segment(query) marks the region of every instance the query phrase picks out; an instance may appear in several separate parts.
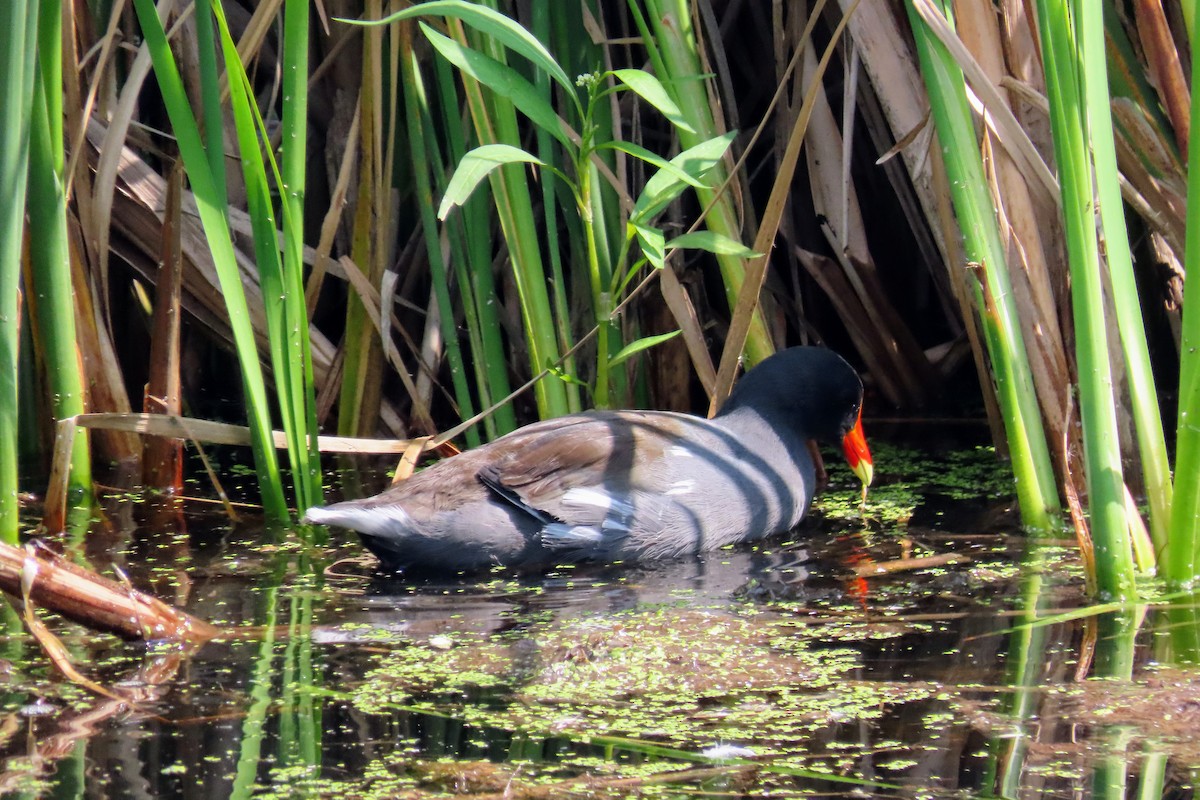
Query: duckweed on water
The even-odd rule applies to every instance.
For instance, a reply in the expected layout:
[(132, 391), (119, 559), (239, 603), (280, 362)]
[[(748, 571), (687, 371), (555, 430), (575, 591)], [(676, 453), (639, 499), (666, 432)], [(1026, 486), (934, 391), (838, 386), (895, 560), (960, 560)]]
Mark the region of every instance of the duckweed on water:
[(368, 677), (355, 702), (360, 709), (378, 714), (402, 704), (437, 711), (440, 697), (481, 692), (495, 693), (494, 702), (452, 709), (468, 725), (562, 736), (614, 736), (653, 741), (696, 753), (716, 742), (755, 743), (761, 755), (827, 726), (830, 721), (845, 722), (879, 718), (890, 704), (928, 696), (928, 688), (847, 681), (847, 675), (862, 666), (858, 652), (850, 648), (809, 647), (815, 637), (772, 620), (693, 611), (658, 609), (570, 623), (565, 626), (491, 637), (454, 635), (459, 644), (449, 652), (414, 646), (390, 655)]
[[(814, 500), (814, 510), (827, 519), (843, 522), (863, 521), (887, 525), (904, 525), (928, 496), (938, 496), (952, 500), (994, 500), (1011, 497), (1015, 492), (1011, 467), (999, 458), (991, 445), (941, 453), (935, 457), (921, 451), (880, 442), (872, 444), (877, 480), (869, 492), (864, 507), (859, 489), (850, 481), (841, 480)], [(834, 474), (840, 476), (842, 472), (840, 465)]]
[[(922, 451), (882, 443), (875, 448), (877, 472), (885, 473), (887, 483), (899, 482), (910, 487), (918, 487), (923, 494), (936, 494), (956, 500), (995, 499), (1010, 497), (1014, 494), (1014, 479), (1009, 465), (1000, 459), (991, 445), (946, 452), (933, 457)], [(887, 465), (903, 465), (903, 479), (895, 478), (901, 467)]]
[(861, 492), (857, 489), (831, 490), (818, 495), (813, 504), (813, 510), (826, 519), (843, 523), (873, 522), (892, 526), (906, 524), (921, 501), (921, 496), (905, 485), (895, 484), (873, 488), (868, 494), (866, 505), (862, 503)]

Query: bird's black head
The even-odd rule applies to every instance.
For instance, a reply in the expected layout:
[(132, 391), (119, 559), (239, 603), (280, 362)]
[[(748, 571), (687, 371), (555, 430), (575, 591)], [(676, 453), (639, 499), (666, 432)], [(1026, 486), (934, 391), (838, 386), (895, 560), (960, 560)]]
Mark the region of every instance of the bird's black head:
[(786, 425), (798, 430), (804, 437), (840, 444), (858, 422), (863, 394), (862, 383), (854, 369), (836, 353), (825, 348), (804, 346), (786, 349), (775, 354), (748, 371), (736, 385), (717, 416), (722, 416), (741, 409), (750, 409), (777, 425)]

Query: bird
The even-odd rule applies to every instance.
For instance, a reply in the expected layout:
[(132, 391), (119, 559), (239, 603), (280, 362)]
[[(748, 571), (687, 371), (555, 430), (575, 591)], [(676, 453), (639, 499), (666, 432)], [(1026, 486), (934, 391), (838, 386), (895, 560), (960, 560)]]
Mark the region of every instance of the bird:
[(840, 443), (850, 466), (866, 488), (873, 478), (873, 462), (861, 424), (863, 385), (855, 370), (831, 349), (802, 345), (779, 351), (745, 373), (715, 416), (707, 419), (684, 413), (649, 410), (596, 410), (535, 422), (471, 450), (446, 458), (372, 497), (307, 509), (303, 522), (353, 529), (388, 572), (469, 572), (494, 567), (539, 568), (584, 561), (619, 562), (681, 557), (790, 530), (806, 515), (816, 488), (818, 471), (809, 442)]

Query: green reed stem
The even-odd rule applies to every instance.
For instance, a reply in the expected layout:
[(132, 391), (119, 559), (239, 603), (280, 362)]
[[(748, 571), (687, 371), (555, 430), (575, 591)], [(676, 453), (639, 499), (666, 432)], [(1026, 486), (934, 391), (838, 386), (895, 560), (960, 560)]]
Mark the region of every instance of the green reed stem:
[[(476, 381), (481, 407), (489, 407), (511, 392), (505, 344), (501, 333), (492, 263), (492, 219), (486, 198), (479, 194), (462, 205), (462, 213), (451, 217), (446, 223), (457, 283), (468, 325), (468, 334), (471, 338)], [(468, 153), (467, 130), (462, 126), (454, 72), (443, 58), (434, 61), (435, 80), (442, 117), (446, 152), (435, 163), (442, 166), (434, 178), (439, 196), (446, 192), (449, 171)], [(483, 422), (489, 439), (514, 430), (518, 424), (511, 404), (505, 404)], [(431, 113), (426, 122), (426, 141), (432, 150), (438, 146), (438, 137), (429, 134), (435, 129)]]
[[(1064, 0), (1038, 0), (1038, 17), (1056, 159), (1058, 166), (1071, 279), (1071, 299), (1075, 326), (1080, 415), (1082, 423), (1091, 528), (1096, 554), (1097, 589), (1103, 595), (1129, 599), (1135, 591), (1133, 562), (1124, 499), (1124, 488), (1108, 342), (1102, 274), (1098, 247), (1088, 125), (1079, 86), (1091, 77), (1084, 75), (1070, 8)], [(1100, 24), (1099, 15), (1086, 13), (1081, 6), (1075, 12)]]
[(18, 446), (15, 433), (18, 429), (18, 372), (20, 301), (20, 275), (29, 153), (29, 129), (33, 97), (40, 0), (25, 1), (0, 3), (0, 119), (5, 120), (0, 126), (0, 197), (7, 198), (0, 205), (0, 429), (10, 433), (0, 437), (0, 540), (15, 545), (18, 535)]
[[(75, 314), (68, 235), (64, 172), (62, 85), (62, 0), (43, 0), (40, 6), (37, 69), (30, 133), (28, 196), (30, 267), (32, 296), (29, 305), (39, 321), (36, 328), (54, 420), (59, 420), (85, 412), (82, 370), (76, 335)], [(91, 468), (87, 437), (81, 429), (75, 436), (70, 463), (69, 486), (73, 495), (91, 496)]]
[[(297, 506), (303, 510), (319, 503), (321, 495), (319, 461), (316, 451), (316, 418), (306, 314), (302, 298), (303, 242), (301, 226), (304, 211), (288, 201), (293, 199), (269, 149), (265, 150), (277, 186), (283, 186), (284, 252), (282, 257), (276, 236), (278, 230), (267, 170), (260, 152), (260, 143), (268, 141), (266, 128), (252, 99), (251, 87), (221, 9), (216, 8), (229, 83), (231, 108), (239, 148), (267, 326), (268, 343), (275, 377), (276, 393), (291, 462)], [(303, 151), (304, 133), (297, 134), (284, 125), (285, 156), (298, 146)], [(297, 180), (303, 182), (303, 167)], [(291, 88), (285, 83), (285, 97)]]
[[(951, 198), (963, 232), (967, 261), (980, 267), (981, 280), (974, 288), (1009, 444), (1023, 524), (1038, 532), (1050, 532), (1059, 504), (1054, 476), (1013, 294), (1005, 256), (985, 175), (961, 69), (912, 7), (907, 6), (950, 185)], [(949, 18), (948, 2), (939, 2), (939, 6)]]
[[(1167, 550), (1160, 560), (1167, 582), (1176, 586), (1193, 586), (1200, 571), (1200, 303), (1185, 303), (1182, 314), (1182, 333), (1174, 492)], [(1185, 297), (1200, 298), (1200, 169), (1189, 169), (1188, 173), (1187, 216), (1185, 247)], [(1190, 117), (1192, 134), (1189, 140), (1188, 164), (1200, 165), (1200, 103), (1193, 92)], [(1200, 86), (1200, 58), (1192, 58), (1192, 87)], [(1200, 0), (1188, 0), (1184, 4), (1194, 16), (1200, 9)]]
[[(224, 138), (224, 121), (221, 109), (221, 95), (220, 72), (216, 57), (221, 48), (216, 39), (214, 28), (213, 0), (196, 0), (194, 17), (196, 33), (197, 59), (200, 82), (202, 130), (206, 140), (207, 158), (216, 188), (220, 196), (227, 196)], [(216, 0), (219, 9), (221, 0)]]
[(1101, 15), (1093, 13), (1089, 7), (1077, 7), (1083, 70), (1082, 74), (1099, 212), (1104, 236), (1104, 250), (1111, 290), (1108, 294), (1112, 302), (1123, 353), (1149, 511), (1150, 531), (1157, 553), (1166, 549), (1172, 493), (1171, 476), (1162, 422), (1134, 274), (1117, 166), (1106, 56), (1106, 32)]
[[(700, 43), (692, 25), (692, 17), (687, 0), (645, 0), (646, 14), (642, 14), (637, 0), (629, 0), (629, 5), (656, 73), (694, 132), (677, 129), (682, 148), (686, 150), (723, 134), (714, 117), (699, 53)], [(709, 230), (736, 241), (744, 240), (733, 195), (727, 192), (718, 197), (716, 188), (724, 185), (728, 174), (724, 162), (717, 164), (706, 178), (707, 186), (694, 189), (702, 207), (712, 207), (704, 222)], [(744, 258), (729, 254), (715, 254), (724, 282), (730, 309), (734, 307), (744, 281)], [(750, 365), (770, 356), (774, 348), (760, 312), (755, 311), (744, 349)]]
[[(523, 164), (506, 164), (490, 173), (489, 179), (501, 228), (508, 246), (527, 342), (531, 372), (535, 374), (559, 360), (556, 328), (539, 243), (540, 239), (532, 204), (532, 194)], [(488, 90), (464, 73), (462, 78), (479, 142), (496, 142), (519, 146), (521, 139), (512, 102)], [(566, 390), (561, 380), (541, 380), (534, 389), (540, 415), (544, 418), (562, 416), (570, 411)], [(493, 42), (492, 58), (503, 61), (503, 54)]]
[(279, 182), (283, 215), (283, 329), (272, 334), (284, 337), (286, 380), (276, 377), (282, 407), (285, 394), (292, 419), (289, 446), (298, 507), (302, 509), (322, 503), (322, 479), (317, 441), (319, 432), (309, 322), (304, 301), (304, 216), (307, 156), (308, 102), (309, 0), (286, 0), (284, 9), (283, 90), (281, 124), (282, 140)]
[[(551, 298), (560, 350), (569, 351), (573, 343), (571, 328), (571, 317), (567, 293), (566, 271), (563, 264), (563, 242), (560, 236), (560, 222), (568, 222), (560, 218), (558, 196), (563, 188), (559, 181), (542, 180), (540, 188), (551, 283)], [(552, 40), (552, 23), (576, 7), (571, 4), (533, 4), (530, 9), (531, 17), (531, 31), (542, 43)], [(536, 154), (545, 162), (561, 166), (561, 150), (555, 147), (551, 132), (540, 126), (534, 126), (534, 134), (537, 145)], [(540, 94), (549, 102), (553, 92), (551, 77), (545, 70), (534, 69), (533, 82)], [(569, 407), (573, 412), (581, 409), (580, 386), (568, 381), (565, 387)], [(567, 375), (578, 375), (576, 361), (573, 355), (568, 355), (561, 366)], [(585, 44), (580, 42), (580, 47), (565, 52), (579, 52)]]
[[(535, 375), (559, 360), (558, 329), (552, 308), (530, 189), (523, 164), (506, 164), (487, 174), (496, 210), (508, 249), (524, 328), (531, 372)], [(460, 19), (482, 34), (476, 50), (504, 68), (506, 47), (534, 61), (535, 65), (549, 71), (559, 85), (572, 86), (567, 77), (535, 38), (492, 8), (493, 3), (467, 3), (449, 0), (424, 3), (389, 16), (387, 22), (423, 15), (444, 14), (448, 19), (449, 36), (461, 47), (469, 47)], [(517, 148), (522, 143), (513, 100), (491, 89), (459, 65), (468, 107), (479, 143), (503, 143)], [(563, 381), (541, 380), (533, 389), (542, 418), (566, 414), (572, 409)]]

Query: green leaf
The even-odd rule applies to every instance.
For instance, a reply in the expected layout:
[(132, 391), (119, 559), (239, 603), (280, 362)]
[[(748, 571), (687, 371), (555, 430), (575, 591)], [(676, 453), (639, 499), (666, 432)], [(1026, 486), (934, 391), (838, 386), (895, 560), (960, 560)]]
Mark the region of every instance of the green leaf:
[(509, 100), (536, 125), (550, 134), (571, 151), (575, 149), (564, 130), (562, 123), (551, 105), (533, 85), (515, 70), (483, 53), (464, 46), (444, 36), (422, 22), (420, 28), (435, 49), (453, 65), (493, 91)]
[(481, 181), (496, 168), (505, 164), (525, 162), (545, 166), (545, 163), (533, 155), (519, 148), (503, 144), (487, 144), (474, 149), (464, 156), (451, 178), (438, 211), (438, 218), (444, 220), (452, 207), (462, 205), (470, 196)]
[(703, 230), (681, 235), (664, 244), (667, 250), (671, 250), (683, 248), (704, 250), (716, 254), (731, 255), (746, 258), (753, 258), (761, 255), (740, 242), (722, 234), (707, 230)]
[(669, 340), (680, 334), (682, 330), (676, 330), (668, 333), (650, 336), (633, 341), (620, 350), (609, 362), (609, 367), (614, 368), (638, 353)]
[(549, 374), (565, 383), (586, 388), (590, 388), (587, 383), (576, 376), (568, 372), (561, 367), (548, 363), (545, 368)]
[(665, 264), (665, 236), (660, 229), (631, 222), (640, 244), (643, 254), (651, 265), (656, 269), (661, 269)]
[(630, 142), (620, 141), (602, 142), (596, 146), (596, 150), (617, 150), (649, 163), (674, 176), (679, 180), (695, 188), (703, 188), (705, 184), (668, 160), (639, 145)]
[(491, 36), (510, 49), (530, 60), (534, 66), (544, 71), (567, 90), (570, 96), (577, 99), (576, 88), (573, 82), (540, 41), (519, 24), (493, 9), (461, 0), (435, 0), (413, 6), (379, 20), (340, 19), (339, 21), (359, 25), (381, 25), (422, 16), (438, 15), (459, 19), (483, 33)]
[(622, 83), (658, 110), (679, 130), (692, 134), (696, 132), (679, 108), (656, 77), (646, 71), (638, 69), (618, 69), (611, 72)]
[[(655, 175), (650, 178), (635, 204), (631, 220), (640, 222), (652, 218), (681, 193), (687, 184), (677, 178), (674, 174), (660, 169)], [(736, 135), (735, 130), (705, 141), (683, 152), (671, 159), (671, 164), (697, 180), (701, 178), (718, 163), (728, 149)]]

